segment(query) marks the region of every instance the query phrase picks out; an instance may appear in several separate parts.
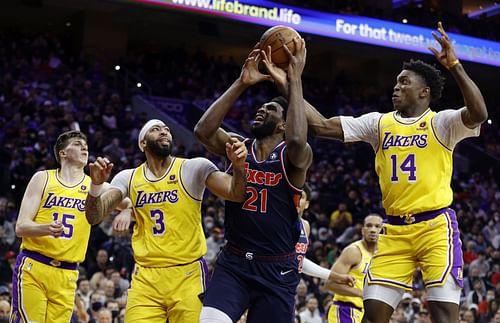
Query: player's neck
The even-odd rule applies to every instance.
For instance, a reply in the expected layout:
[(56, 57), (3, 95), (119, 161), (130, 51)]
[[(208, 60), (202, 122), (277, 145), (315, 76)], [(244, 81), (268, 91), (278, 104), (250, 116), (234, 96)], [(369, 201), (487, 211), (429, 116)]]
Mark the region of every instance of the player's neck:
[(164, 175), (165, 173), (169, 168), (172, 162), (173, 158), (172, 156), (164, 157), (165, 158), (160, 158), (149, 156), (147, 156), (147, 166), (152, 173), (158, 178)]
[(255, 144), (255, 153), (258, 160), (265, 160), (271, 153), (274, 149), (283, 139), (282, 135), (280, 134), (276, 134), (264, 138), (256, 139)]
[(83, 167), (79, 166), (80, 165), (63, 164), (58, 170), (58, 177), (66, 184), (73, 185), (71, 184), (76, 184), (81, 181), (84, 174)]
[(371, 253), (373, 255), (375, 253), (377, 244), (375, 243), (370, 243), (365, 240), (362, 241), (362, 242), (367, 251)]
[(409, 118), (418, 117), (422, 115), (428, 108), (428, 105), (426, 104), (427, 105), (409, 107), (409, 108), (399, 111), (398, 112), (399, 116), (403, 118)]

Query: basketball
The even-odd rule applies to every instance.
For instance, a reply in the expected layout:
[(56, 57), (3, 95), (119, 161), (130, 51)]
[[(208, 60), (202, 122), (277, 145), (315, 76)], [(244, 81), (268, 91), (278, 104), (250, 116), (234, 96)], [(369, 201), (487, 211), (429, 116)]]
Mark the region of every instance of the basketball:
[(293, 55), (296, 51), (294, 40), (295, 37), (300, 37), (299, 33), (292, 28), (285, 26), (279, 25), (271, 28), (266, 31), (262, 36), (260, 40), (260, 48), (267, 53), (268, 46), (271, 46), (271, 58), (274, 64), (281, 68), (287, 68), (289, 62), (287, 54), (283, 46), (286, 45)]

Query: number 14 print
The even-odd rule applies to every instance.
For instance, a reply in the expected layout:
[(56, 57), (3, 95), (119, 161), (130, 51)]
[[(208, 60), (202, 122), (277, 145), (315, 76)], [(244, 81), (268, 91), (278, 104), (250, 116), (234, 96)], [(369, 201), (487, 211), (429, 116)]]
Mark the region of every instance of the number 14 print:
[(403, 173), (408, 173), (408, 182), (416, 182), (417, 178), (416, 177), (416, 156), (413, 154), (409, 154), (400, 165), (398, 162), (398, 155), (391, 155), (392, 167), (392, 171), (391, 182), (399, 182), (398, 172), (398, 168)]

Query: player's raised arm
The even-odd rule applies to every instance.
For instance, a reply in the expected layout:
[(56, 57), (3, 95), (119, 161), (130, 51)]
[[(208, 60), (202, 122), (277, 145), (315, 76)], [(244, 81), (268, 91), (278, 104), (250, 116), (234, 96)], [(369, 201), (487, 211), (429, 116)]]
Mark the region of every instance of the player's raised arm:
[(261, 60), (260, 51), (257, 44), (255, 48), (251, 51), (244, 64), (240, 75), (236, 81), (210, 106), (197, 123), (194, 130), (195, 135), (208, 150), (221, 156), (225, 156), (225, 144), (230, 141), (230, 136), (220, 127), (227, 113), (234, 103), (248, 87), (265, 80), (271, 80), (271, 76), (262, 74), (259, 70), (258, 66)]
[(92, 180), (89, 194), (87, 196), (85, 207), (85, 214), (88, 221), (92, 225), (100, 223), (104, 217), (110, 214), (113, 210), (119, 206), (123, 199), (120, 189), (112, 188), (101, 194), (105, 181), (109, 178), (113, 165), (107, 158), (98, 157), (95, 163), (89, 163), (90, 175)]
[(31, 179), (28, 185), (21, 203), (18, 219), (16, 225), (16, 235), (19, 237), (31, 237), (53, 235), (51, 236), (58, 237), (63, 233), (63, 228), (62, 223), (55, 220), (53, 222), (45, 224), (37, 223), (33, 220), (40, 206), (43, 192), (47, 179), (48, 174), (44, 171), (38, 171)]
[[(313, 135), (333, 139), (344, 140), (344, 136), (340, 119), (339, 117), (326, 118), (312, 105), (304, 99), (304, 104), (308, 126), (308, 130), (312, 132)], [(272, 60), (271, 49), (270, 45), (266, 51), (262, 50), (261, 54), (263, 58), (263, 63), (273, 80), (279, 92), (285, 97), (289, 97), (289, 86), (287, 76), (287, 72), (275, 65)]]
[[(285, 136), (287, 147), (286, 153), (289, 161), (296, 168), (306, 170), (310, 165), (312, 161), (312, 151), (310, 147), (307, 143), (307, 124), (305, 112), (301, 77), (306, 61), (306, 52), (305, 41), (296, 37), (293, 41), (297, 50), (295, 56), (291, 53), (287, 46), (283, 46), (289, 57), (289, 64), (287, 73), (289, 80), (289, 106), (286, 119)], [(301, 187), (304, 185), (304, 181), (299, 181), (295, 184)]]
[(440, 63), (450, 71), (458, 84), (464, 99), (466, 108), (462, 111), (462, 119), (465, 125), (466, 126), (471, 129), (475, 128), (487, 120), (488, 114), (484, 99), (478, 87), (469, 77), (457, 57), (452, 43), (444, 30), (441, 22), (439, 22), (437, 28), (439, 35), (434, 32), (432, 34), (441, 47), (441, 52), (431, 46), (429, 49)]

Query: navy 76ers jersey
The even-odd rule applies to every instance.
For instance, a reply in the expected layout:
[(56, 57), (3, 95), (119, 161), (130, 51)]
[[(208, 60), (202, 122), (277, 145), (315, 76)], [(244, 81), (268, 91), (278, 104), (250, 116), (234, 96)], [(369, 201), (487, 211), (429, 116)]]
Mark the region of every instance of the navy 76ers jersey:
[(293, 252), (299, 237), (300, 229), (300, 223), (297, 212), (296, 207), (301, 195), (301, 190), (293, 186), (287, 179), (284, 162), (284, 154), (286, 146), (284, 141), (277, 145), (266, 160), (258, 161), (255, 156), (255, 140), (251, 141), (247, 139), (245, 142), (249, 151), (245, 165), (247, 174), (246, 200), (241, 203), (226, 201), (226, 214), (225, 218), (226, 236), (228, 242), (243, 250), (263, 255), (273, 255)]

